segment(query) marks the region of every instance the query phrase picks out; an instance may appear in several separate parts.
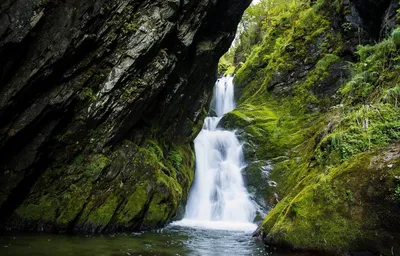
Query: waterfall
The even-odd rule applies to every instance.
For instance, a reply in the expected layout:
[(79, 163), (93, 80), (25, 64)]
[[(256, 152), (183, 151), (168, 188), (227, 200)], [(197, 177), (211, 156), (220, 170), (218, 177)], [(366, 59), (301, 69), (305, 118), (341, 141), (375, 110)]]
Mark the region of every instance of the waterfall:
[(233, 77), (223, 77), (216, 82), (213, 104), (217, 117), (206, 117), (203, 128), (195, 140), (196, 168), (194, 183), (191, 189), (185, 214), (184, 219), (173, 224), (179, 225), (198, 226), (207, 228), (226, 229), (255, 229), (255, 225), (252, 222), (255, 216), (255, 204), (250, 200), (249, 195), (244, 185), (243, 178), (241, 172), (245, 165), (243, 158), (242, 146), (236, 136), (235, 132), (217, 128), (219, 122), (225, 113), (232, 111), (235, 107)]

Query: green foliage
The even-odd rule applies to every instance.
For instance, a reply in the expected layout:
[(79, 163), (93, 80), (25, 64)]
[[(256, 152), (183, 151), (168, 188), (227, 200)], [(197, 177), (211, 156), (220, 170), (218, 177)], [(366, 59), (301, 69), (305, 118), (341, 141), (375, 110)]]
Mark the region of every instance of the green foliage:
[(398, 107), (398, 103), (400, 99), (400, 86), (396, 86), (385, 90), (383, 99), (384, 101), (384, 102), (392, 104), (396, 108)]
[(181, 155), (180, 156), (179, 152), (173, 151), (172, 154), (172, 161), (175, 168), (179, 169), (183, 161), (183, 159)]
[(352, 190), (347, 190), (346, 192), (348, 199), (348, 200), (350, 203), (354, 203), (355, 199), (354, 196), (354, 192), (353, 194)]
[[(379, 198), (387, 196), (388, 188), (393, 185), (387, 181), (392, 180), (394, 176), (399, 174), (398, 163), (396, 159), (395, 171), (389, 174), (385, 168), (388, 160), (387, 148), (371, 153), (363, 153), (352, 159), (351, 163), (323, 168), (324, 172), (311, 168), (305, 176), (293, 186), (289, 193), (284, 197), (268, 215), (262, 225), (263, 229), (274, 242), (290, 243), (299, 247), (311, 248), (330, 252), (336, 255), (360, 247), (366, 250), (367, 246), (359, 242), (359, 236), (371, 238), (379, 236), (380, 241), (385, 241), (387, 235), (381, 228), (387, 224), (381, 222), (380, 211), (369, 211), (376, 207), (397, 220), (396, 205), (389, 201), (384, 200), (370, 201), (372, 195)], [(362, 229), (364, 223), (368, 223), (368, 227), (374, 227), (372, 231)], [(375, 181), (370, 178), (378, 175), (383, 180)], [(370, 212), (367, 216), (359, 209), (366, 209)], [(292, 171), (291, 176), (298, 172), (297, 168)], [(383, 253), (387, 248), (381, 248)], [(396, 236), (398, 234), (390, 233)]]
[(352, 156), (358, 153), (367, 151), (373, 148), (385, 145), (400, 139), (400, 113), (389, 104), (376, 104), (374, 105), (358, 105), (349, 109), (348, 112), (344, 112), (340, 114), (340, 121), (337, 125), (336, 129), (322, 140), (317, 151), (318, 158), (321, 164), (333, 164), (337, 161), (342, 162), (348, 160)]
[(394, 192), (396, 200), (399, 202), (400, 202), (400, 184), (396, 186), (398, 187), (395, 188), (395, 192)]
[[(262, 230), (273, 240), (298, 246), (326, 250), (337, 253), (359, 244), (360, 233), (369, 238), (377, 237), (363, 227), (366, 221), (361, 213), (376, 203), (383, 209), (393, 209), (393, 194), (400, 199), (400, 189), (390, 181), (399, 171), (398, 166), (389, 171), (385, 169), (390, 160), (385, 152), (397, 152), (396, 144), (400, 139), (400, 112), (398, 106), (400, 91), (400, 55), (393, 36), (373, 45), (357, 46), (359, 59), (350, 64), (345, 57), (343, 45), (348, 44), (348, 35), (353, 29), (352, 24), (343, 24), (341, 29), (337, 29), (337, 18), (348, 11), (341, 1), (291, 1), (286, 4), (271, 1), (264, 10), (253, 9), (248, 14), (256, 13), (248, 23), (262, 34), (261, 39), (253, 40), (252, 33), (243, 35), (235, 49), (235, 57), (242, 56), (243, 63), (235, 62), (237, 72), (235, 77), (236, 95), (240, 95), (238, 108), (224, 117), (221, 122), (227, 128), (238, 129), (245, 143), (245, 158), (254, 163), (270, 161), (274, 167), (269, 177), (278, 183), (277, 188), (263, 190), (267, 199), (271, 193), (278, 193), (280, 200), (264, 221)], [(374, 208), (367, 220), (378, 229), (382, 230), (379, 214)], [(329, 86), (332, 90), (330, 96), (318, 90)], [(252, 178), (258, 166), (252, 164), (249, 171)], [(372, 203), (370, 198), (391, 198)], [(380, 241), (384, 241), (385, 231), (381, 235)], [(379, 181), (370, 177), (381, 177)]]
[(395, 29), (394, 29), (391, 36), (392, 36), (393, 43), (397, 46), (395, 47), (400, 47), (400, 28), (398, 27)]
[(391, 40), (388, 39), (374, 45), (358, 46), (358, 53), (360, 58), (359, 62), (353, 64), (351, 68), (352, 75), (348, 82), (343, 85), (340, 90), (340, 95), (344, 104), (340, 111), (335, 113), (339, 118), (339, 122), (336, 127), (321, 143), (317, 153), (319, 161), (324, 164), (331, 163), (338, 161), (342, 162), (347, 160), (352, 156), (358, 153), (367, 151), (377, 147), (382, 146), (400, 139), (400, 114), (398, 110), (398, 102), (400, 94), (399, 84), (400, 80), (396, 66), (399, 62), (396, 48)]
[(324, 56), (318, 66), (317, 70), (308, 73), (305, 81), (300, 80), (294, 88), (296, 92), (291, 99), (285, 100), (285, 108), (291, 109), (292, 114), (299, 114), (326, 105), (325, 99), (321, 100), (315, 97), (312, 89), (327, 76), (330, 66), (341, 59), (335, 55), (341, 50), (341, 39), (339, 35), (330, 33), (330, 21), (320, 11), (316, 11), (309, 5), (301, 1), (291, 1), (287, 5), (279, 4), (273, 5), (267, 11), (267, 15), (261, 26), (266, 36), (261, 42), (254, 46), (246, 61), (238, 71), (234, 81), (239, 94), (243, 94), (242, 99), (246, 99), (247, 103), (256, 103), (261, 102), (280, 80), (282, 84), (288, 83), (281, 78), (287, 78), (300, 66), (311, 64)]
[(239, 31), (240, 35), (238, 39), (233, 43), (237, 45), (232, 50), (235, 56), (235, 64), (238, 64), (240, 62), (244, 62), (251, 50), (253, 46), (262, 40), (263, 35), (263, 31), (261, 30), (262, 22), (266, 17), (269, 3), (273, 1), (262, 0), (256, 4), (252, 4), (245, 12), (239, 25)]
[(394, 57), (396, 53), (396, 48), (392, 41), (393, 40), (386, 40), (374, 45), (358, 46), (358, 53), (360, 57), (360, 61), (352, 65), (352, 69), (353, 75), (349, 82), (345, 86), (341, 88), (342, 97), (349, 103), (353, 104), (358, 103), (368, 104), (380, 99), (384, 96), (378, 90), (384, 85), (388, 83), (387, 79), (393, 79), (393, 77), (397, 71), (392, 69), (398, 63), (398, 59)]
[(227, 55), (228, 55), (228, 53), (222, 56), (218, 64), (218, 74), (223, 75), (231, 75), (234, 73), (235, 69), (234, 65), (233, 64), (233, 59), (228, 59)]

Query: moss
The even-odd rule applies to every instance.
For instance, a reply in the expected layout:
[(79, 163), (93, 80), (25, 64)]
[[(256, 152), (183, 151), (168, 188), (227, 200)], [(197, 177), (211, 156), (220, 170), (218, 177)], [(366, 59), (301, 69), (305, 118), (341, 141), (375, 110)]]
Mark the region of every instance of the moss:
[(138, 184), (138, 185), (133, 193), (127, 198), (127, 202), (124, 207), (118, 214), (116, 217), (118, 221), (118, 223), (127, 226), (132, 223), (135, 219), (136, 218), (140, 216), (141, 212), (143, 212), (145, 208), (146, 203), (148, 200), (149, 194), (148, 187), (148, 183), (144, 182), (140, 184)]
[(51, 222), (55, 221), (56, 217), (56, 210), (58, 206), (58, 202), (55, 198), (50, 195), (45, 195), (40, 197), (36, 203), (32, 202), (23, 204), (17, 208), (16, 213), (20, 218), (35, 222)]
[(110, 159), (100, 154), (96, 154), (98, 155), (94, 155), (89, 158), (84, 170), (84, 174), (89, 177), (94, 178), (98, 177), (98, 176), (105, 167), (110, 164)]
[(222, 122), (221, 120), (221, 124), (224, 128), (231, 129), (232, 129), (236, 127), (245, 127), (251, 124), (253, 120), (253, 119), (247, 116), (246, 115), (243, 111), (238, 110), (234, 110), (234, 111), (228, 113), (224, 116)]
[[(340, 23), (343, 15), (349, 15), (349, 8), (340, 1), (293, 1), (286, 5), (270, 5), (261, 23), (264, 38), (252, 45), (244, 63), (240, 65), (234, 80), (238, 97), (239, 107), (220, 121), (224, 127), (237, 130), (245, 144), (246, 161), (251, 162), (246, 170), (250, 185), (257, 187), (262, 198), (271, 198), (271, 193), (277, 193), (279, 201), (264, 221), (263, 228), (266, 235), (277, 243), (338, 253), (368, 249), (373, 252), (388, 253), (387, 248), (394, 246), (395, 252), (399, 233), (385, 222), (390, 219), (399, 219), (394, 213), (399, 206), (396, 197), (398, 182), (395, 178), (398, 172), (396, 156), (385, 158), (393, 153), (400, 138), (398, 102), (400, 98), (398, 69), (400, 58), (393, 37), (375, 44), (357, 47), (358, 60), (353, 63), (347, 62), (345, 49), (354, 40), (347, 35), (354, 30), (352, 25)], [(277, 182), (277, 187), (272, 190), (256, 183), (252, 177), (261, 177), (262, 168), (267, 161), (272, 165), (268, 178)]]
[(138, 178), (143, 181), (138, 181), (141, 185), (136, 187), (134, 193), (130, 195), (122, 210), (117, 213), (115, 218), (117, 222), (124, 225), (128, 225), (139, 219), (143, 219), (140, 227), (144, 229), (149, 229), (159, 227), (172, 217), (174, 216), (182, 201), (186, 200), (188, 195), (190, 186), (193, 180), (194, 172), (194, 156), (192, 150), (189, 145), (173, 145), (169, 150), (165, 150), (164, 143), (157, 140), (149, 139), (142, 144), (138, 149), (135, 159), (135, 165), (138, 167), (142, 166), (148, 175)]
[(141, 145), (137, 145), (127, 139), (109, 150), (104, 150), (101, 154), (84, 151), (74, 157), (69, 164), (59, 167), (52, 167), (46, 170), (31, 190), (29, 198), (23, 202), (17, 211), (13, 224), (35, 228), (57, 229), (62, 231), (69, 230), (90, 230), (94, 232), (100, 232), (106, 229), (112, 230), (116, 228), (143, 229), (151, 229), (160, 227), (175, 215), (180, 205), (186, 201), (194, 175), (194, 155), (190, 144), (176, 144), (149, 136), (148, 139), (143, 141)]
[(385, 145), (391, 142), (397, 141), (400, 137), (399, 131), (400, 127), (398, 112), (390, 106), (381, 104), (376, 104), (372, 106), (357, 106), (344, 115), (334, 132), (325, 137), (321, 143), (317, 152), (318, 158), (321, 164), (333, 164), (337, 161), (343, 162), (349, 159), (352, 155), (370, 150), (377, 147)]
[(132, 21), (133, 22), (126, 23), (124, 24), (123, 31), (125, 34), (129, 33), (134, 32), (139, 28), (138, 24), (136, 22)]
[(171, 154), (172, 162), (174, 167), (178, 169), (180, 168), (183, 161), (183, 159), (181, 155), (177, 151), (173, 151)]
[[(350, 162), (334, 168), (323, 174), (314, 175), (304, 186), (298, 186), (283, 200), (275, 207), (263, 222), (263, 227), (268, 236), (276, 241), (289, 242), (293, 245), (338, 253), (349, 251), (365, 250), (367, 248), (374, 252), (378, 249), (371, 245), (367, 245), (367, 241), (374, 241), (378, 244), (383, 242), (382, 238), (388, 235), (384, 227), (386, 223), (381, 222), (379, 213), (367, 209), (379, 206), (380, 211), (388, 211), (387, 215), (393, 215), (392, 211), (398, 207), (392, 200), (387, 197), (394, 185), (393, 179), (400, 172), (398, 158), (387, 158), (393, 148), (370, 153), (360, 154)], [(374, 230), (374, 232), (366, 231), (364, 226), (368, 222), (368, 230)], [(381, 181), (374, 181), (372, 177), (380, 177)], [(392, 172), (387, 173), (389, 162)], [(361, 178), (359, 174), (361, 170), (363, 174)], [(391, 233), (398, 236), (399, 234)]]
[(34, 225), (39, 225), (39, 223), (43, 223), (55, 225), (61, 229), (66, 229), (70, 225), (83, 209), (89, 198), (94, 181), (98, 178), (100, 174), (110, 163), (110, 159), (101, 154), (94, 154), (89, 156), (79, 155), (68, 165), (63, 168), (51, 168), (46, 171), (32, 189), (30, 198), (22, 203), (17, 212), (22, 221)]
[(87, 98), (93, 101), (95, 101), (97, 98), (96, 94), (94, 94), (93, 90), (90, 88), (85, 88), (85, 90), (84, 88), (80, 94), (80, 98), (83, 99), (87, 99)]
[(179, 183), (177, 179), (170, 177), (163, 172), (159, 171), (156, 175), (157, 182), (156, 183), (156, 187), (153, 195), (143, 222), (143, 227), (157, 227), (163, 224), (174, 214), (178, 207), (182, 198), (182, 188)]
[(398, 76), (392, 75), (397, 72), (395, 68), (398, 63), (397, 57), (395, 57), (396, 49), (391, 40), (384, 40), (376, 45), (358, 46), (358, 53), (360, 57), (360, 61), (352, 65), (352, 70), (353, 74), (348, 82), (343, 84), (340, 90), (340, 95), (344, 104), (337, 115), (341, 118), (333, 132), (322, 141), (318, 154), (320, 162), (327, 164), (337, 161), (347, 161), (352, 155), (379, 147), (398, 140), (399, 138), (399, 117), (397, 107), (397, 84), (400, 82)]
[[(244, 64), (239, 70), (235, 78), (235, 83), (239, 89), (239, 93), (243, 95), (242, 99), (246, 99), (246, 103), (251, 103), (256, 104), (263, 101), (269, 90), (274, 88), (277, 84), (286, 82), (284, 80), (293, 75), (299, 65), (302, 65), (317, 62), (319, 58), (326, 56), (317, 67), (321, 72), (338, 59), (335, 55), (341, 51), (342, 40), (339, 34), (330, 32), (331, 21), (326, 16), (324, 12), (316, 12), (308, 5), (301, 1), (294, 1), (287, 5), (275, 6), (268, 11), (268, 15), (263, 28), (266, 32), (264, 40), (257, 46), (253, 50), (250, 56)], [(306, 82), (300, 80), (298, 84), (294, 87), (298, 91), (293, 100), (285, 101), (287, 108), (291, 108), (293, 113), (297, 113), (305, 107), (306, 103), (304, 100), (309, 101), (309, 105), (314, 105), (319, 103), (318, 101), (309, 90), (310, 86), (315, 84), (315, 78), (322, 80), (323, 77), (313, 74), (308, 74)]]
[(182, 188), (186, 188), (186, 190), (182, 190), (182, 196), (185, 202), (189, 194), (189, 190), (194, 178), (195, 160), (193, 149), (188, 145), (184, 145), (182, 146), (175, 146), (175, 150), (174, 148), (166, 159), (172, 159), (167, 162), (172, 162), (173, 167), (175, 167), (176, 171), (176, 178), (178, 183)]
[(228, 60), (227, 55), (223, 55), (225, 56), (222, 56), (218, 64), (218, 74), (223, 75), (230, 75), (234, 73), (235, 69), (235, 68), (232, 62), (234, 60)]
[(316, 121), (315, 115), (303, 116), (299, 117), (291, 116), (287, 109), (282, 108), (274, 99), (270, 98), (265, 104), (258, 105), (246, 104), (242, 104), (235, 110), (225, 115), (221, 122), (225, 128), (240, 128), (242, 132), (241, 134), (244, 139), (251, 144), (257, 145), (255, 149), (255, 154), (262, 159), (270, 159), (284, 155), (289, 150), (300, 144), (307, 137), (320, 127), (322, 121)]
[(380, 87), (391, 87), (398, 82), (395, 74), (397, 71), (393, 69), (399, 64), (399, 61), (395, 54), (396, 52), (396, 48), (392, 40), (387, 39), (374, 45), (358, 46), (358, 54), (361, 60), (357, 63), (353, 64), (352, 69), (353, 73), (352, 77), (340, 90), (342, 96), (347, 104), (351, 103), (354, 104), (367, 104), (381, 100), (383, 95), (381, 90), (377, 91)]
[(59, 210), (61, 212), (57, 218), (56, 223), (62, 226), (65, 225), (70, 224), (81, 211), (85, 204), (89, 196), (92, 186), (89, 182), (80, 186), (72, 184), (66, 192), (65, 190), (60, 199), (60, 206)]
[(262, 161), (255, 161), (257, 162), (250, 163), (245, 169), (243, 173), (245, 177), (247, 189), (251, 194), (255, 195), (255, 200), (259, 205), (266, 206), (273, 206), (276, 202), (275, 194), (276, 192), (275, 186), (271, 183), (269, 183), (269, 171), (270, 163)]
[(124, 11), (122, 17), (117, 17), (123, 21), (119, 24), (123, 24), (122, 31), (124, 34), (128, 34), (136, 32), (139, 28), (140, 18), (144, 15), (146, 15), (142, 12), (139, 12), (134, 10), (134, 3), (132, 3), (127, 6)]
[(168, 220), (168, 205), (167, 205), (162, 201), (164, 200), (162, 195), (158, 194), (157, 195), (153, 200), (152, 200), (150, 204), (147, 212), (142, 224), (145, 229), (157, 227), (161, 226), (164, 223)]
[(74, 162), (75, 165), (79, 165), (82, 164), (85, 159), (86, 158), (82, 155), (77, 155), (79, 156), (75, 157)]
[[(358, 223), (348, 220), (347, 216), (343, 216), (339, 213), (343, 210), (341, 206), (343, 198), (336, 191), (332, 191), (328, 186), (329, 180), (314, 186), (307, 186), (290, 201), (282, 202), (282, 204), (287, 204), (272, 227), (268, 232), (273, 239), (289, 241), (292, 244), (304, 248), (321, 249), (331, 251), (337, 248), (348, 249), (348, 244), (353, 242), (360, 234), (358, 227)], [(266, 219), (267, 222), (272, 219)]]
[(119, 202), (119, 200), (117, 196), (113, 194), (110, 194), (104, 202), (98, 207), (93, 210), (89, 215), (87, 221), (87, 223), (93, 224), (97, 226), (106, 226), (111, 220), (118, 206)]

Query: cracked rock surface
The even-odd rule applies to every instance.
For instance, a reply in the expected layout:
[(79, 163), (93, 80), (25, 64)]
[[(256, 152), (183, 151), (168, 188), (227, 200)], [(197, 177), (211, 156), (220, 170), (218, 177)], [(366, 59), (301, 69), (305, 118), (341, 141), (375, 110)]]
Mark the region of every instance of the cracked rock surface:
[(242, 14), (251, 0), (155, 0), (90, 0), (86, 1), (70, 0), (6, 0), (0, 3), (0, 84), (0, 226), (4, 229), (66, 231), (78, 230), (91, 232), (148, 229), (162, 226), (176, 214), (185, 202), (193, 178), (194, 160), (191, 142), (198, 132), (212, 93), (218, 59), (229, 48)]

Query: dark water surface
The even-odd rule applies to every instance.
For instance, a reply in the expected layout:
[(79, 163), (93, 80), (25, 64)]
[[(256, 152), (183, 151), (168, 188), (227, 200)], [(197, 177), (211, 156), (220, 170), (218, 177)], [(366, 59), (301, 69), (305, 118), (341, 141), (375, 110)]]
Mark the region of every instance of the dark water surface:
[(20, 233), (0, 235), (0, 256), (20, 256), (24, 255), (41, 256), (85, 256), (94, 255), (98, 256), (157, 255), (163, 256), (178, 255), (188, 255), (192, 256), (205, 255), (237, 256), (242, 255), (250, 255), (297, 256), (302, 254), (286, 253), (278, 253), (265, 251), (261, 243), (253, 238), (250, 232), (195, 229), (184, 227), (168, 227), (163, 229), (151, 232), (124, 234), (87, 236), (83, 235), (74, 236), (62, 235), (40, 234), (22, 234)]

